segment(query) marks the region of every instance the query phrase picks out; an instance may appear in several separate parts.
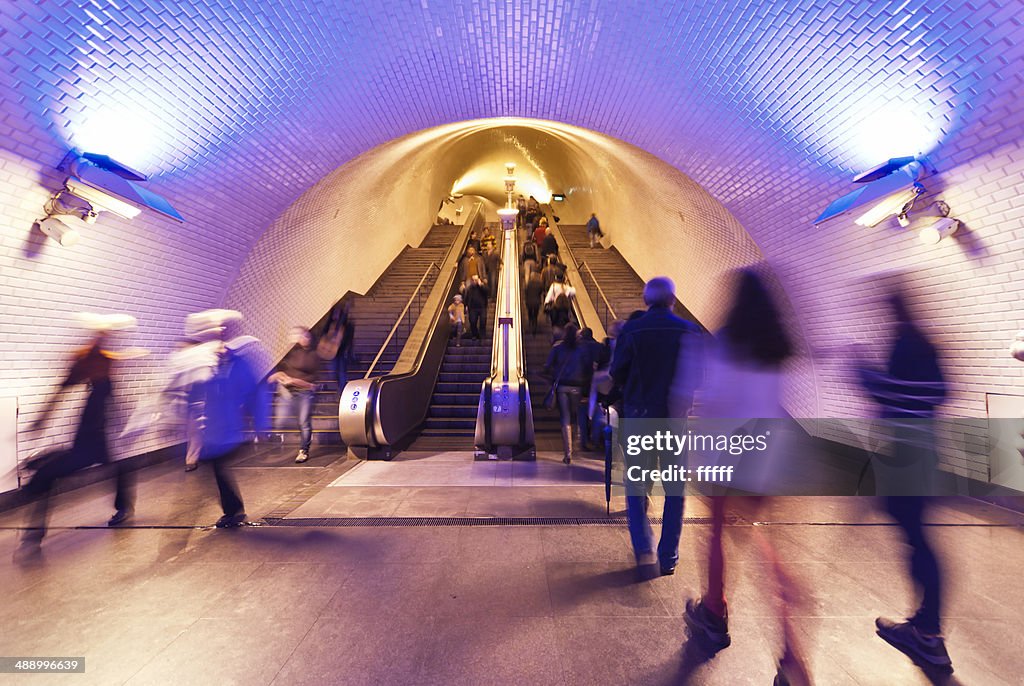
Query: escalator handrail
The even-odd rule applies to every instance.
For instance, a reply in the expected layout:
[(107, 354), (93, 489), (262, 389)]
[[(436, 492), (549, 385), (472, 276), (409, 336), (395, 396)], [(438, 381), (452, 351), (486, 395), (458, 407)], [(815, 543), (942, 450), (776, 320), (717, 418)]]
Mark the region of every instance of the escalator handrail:
[[(492, 325), (492, 363), (489, 378), (501, 378), (507, 353), (501, 333), (502, 308), (507, 304), (509, 316), (514, 320), (510, 336), (517, 336), (521, 339), (522, 318), (518, 262), (519, 247), (518, 240), (518, 229), (507, 232), (501, 227), (503, 253), (501, 266), (498, 278), (505, 281), (505, 288), (497, 288), (498, 299), (495, 304), (495, 313)], [(509, 382), (524, 378), (525, 363), (522, 343), (515, 346), (517, 352), (514, 364), (509, 360)], [(505, 250), (506, 240), (511, 237), (511, 251)]]

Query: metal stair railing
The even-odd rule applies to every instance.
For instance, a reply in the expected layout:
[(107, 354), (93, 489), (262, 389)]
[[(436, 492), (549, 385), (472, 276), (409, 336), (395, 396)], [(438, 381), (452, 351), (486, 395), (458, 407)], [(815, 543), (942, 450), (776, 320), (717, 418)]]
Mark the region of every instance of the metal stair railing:
[(610, 323), (614, 321), (618, 318), (616, 313), (605, 294), (588, 264), (584, 261), (578, 265), (578, 270), (580, 274), (582, 283), (584, 287), (591, 296), (592, 301), (596, 301), (598, 306), (598, 314), (606, 331), (608, 330)]
[(440, 274), (440, 266), (435, 262), (431, 262), (424, 273), (377, 353), (363, 378), (370, 378), (381, 359), (393, 344), (396, 349), (395, 354), (396, 359), (401, 350), (403, 337), (396, 337), (396, 333), (404, 327), (404, 337), (407, 338), (421, 313), (426, 291), (423, 287), (431, 272), (435, 270)]

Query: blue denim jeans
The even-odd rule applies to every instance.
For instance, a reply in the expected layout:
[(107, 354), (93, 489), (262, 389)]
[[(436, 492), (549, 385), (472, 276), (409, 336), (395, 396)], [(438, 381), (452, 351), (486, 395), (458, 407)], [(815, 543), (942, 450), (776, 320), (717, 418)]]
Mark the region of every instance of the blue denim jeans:
[[(657, 555), (660, 565), (665, 568), (672, 568), (676, 566), (679, 556), (678, 552), (682, 526), (684, 509), (683, 489), (681, 484), (675, 485), (664, 484), (665, 490), (661, 536), (657, 549)], [(636, 557), (654, 552), (654, 536), (647, 510), (649, 501), (648, 495), (643, 493), (645, 486), (626, 481), (627, 518), (631, 540)], [(653, 469), (664, 468), (672, 464), (682, 464), (686, 461), (671, 455), (640, 458), (643, 467)], [(637, 463), (638, 458), (626, 457), (626, 467)]]
[(312, 433), (312, 409), (315, 396), (315, 390), (307, 390), (290, 389), (280, 395), (279, 416), (285, 412), (289, 415), (297, 417), (300, 433), (301, 450), (309, 451), (311, 445)]

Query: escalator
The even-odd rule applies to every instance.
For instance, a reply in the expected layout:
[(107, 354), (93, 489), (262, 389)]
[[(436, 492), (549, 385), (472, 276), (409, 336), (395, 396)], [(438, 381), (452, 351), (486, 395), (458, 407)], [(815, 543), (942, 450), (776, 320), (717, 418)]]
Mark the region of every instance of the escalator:
[[(438, 272), (391, 372), (348, 382), (339, 405), (339, 428), (351, 453), (370, 459), (390, 459), (403, 450), (435, 452), (472, 450), (476, 459), (535, 459), (537, 445), (534, 427), (535, 404), (542, 431), (541, 449), (557, 449), (561, 443), (557, 412), (539, 407), (549, 382), (539, 378), (550, 347), (550, 331), (546, 320), (535, 337), (521, 335), (526, 317), (522, 304), (518, 255), (520, 248), (514, 228), (501, 229), (499, 247), (505, 267), (499, 275), (496, 298), (490, 302), (484, 340), (479, 345), (465, 340), (460, 348), (450, 341), (447, 308), (457, 290), (459, 257), (463, 254), (469, 231), (484, 225), (482, 203), (476, 204), (438, 267)], [(591, 326), (598, 341), (604, 336), (604, 328), (590, 298), (584, 290), (570, 250), (554, 225), (557, 240), (564, 248), (567, 282), (577, 288), (577, 297), (572, 299), (573, 319), (582, 326)], [(530, 379), (536, 379), (541, 391), (535, 395), (530, 393)]]
[(433, 392), (427, 418), (419, 435), (407, 449), (411, 451), (430, 451), (435, 452), (460, 450), (465, 451), (472, 450), (481, 384), (490, 371), (492, 362), (493, 328), (496, 301), (492, 297), (488, 302), (482, 341), (469, 340), (467, 331), (459, 347), (454, 338), (449, 340)]
[(415, 297), (406, 302), (407, 334), (396, 345), (391, 333), (376, 355), (377, 359), (394, 359), (385, 375), (372, 368), (362, 379), (349, 380), (338, 406), (339, 430), (350, 451), (358, 457), (370, 459), (390, 459), (400, 451), (408, 449), (422, 450), (471, 449), (473, 425), (481, 378), (485, 377), (490, 364), (489, 340), (476, 344), (463, 340), (463, 347), (450, 346), (447, 308), (456, 292), (459, 260), (464, 253), (470, 231), (484, 226), (483, 204), (478, 202), (466, 217), (466, 223), (457, 227), (453, 240), (435, 265), (435, 270), (420, 280)]
[[(453, 225), (437, 225), (432, 227), (418, 247), (407, 246), (393, 261), (368, 291), (362, 295), (349, 292), (342, 300), (350, 305), (350, 317), (355, 325), (353, 352), (355, 359), (348, 367), (349, 379), (363, 378), (369, 372), (374, 377), (390, 373), (410, 331), (410, 327), (398, 327), (380, 357), (376, 359), (394, 326), (421, 279), (431, 266), (444, 258), (461, 227)], [(339, 392), (331, 361), (323, 361), (317, 377), (318, 389), (314, 403), (312, 423), (314, 444), (336, 444), (340, 442), (338, 419), (338, 404)], [(275, 405), (275, 432), (287, 441), (298, 440), (297, 417)], [(326, 328), (328, 313), (312, 328), (318, 335)]]

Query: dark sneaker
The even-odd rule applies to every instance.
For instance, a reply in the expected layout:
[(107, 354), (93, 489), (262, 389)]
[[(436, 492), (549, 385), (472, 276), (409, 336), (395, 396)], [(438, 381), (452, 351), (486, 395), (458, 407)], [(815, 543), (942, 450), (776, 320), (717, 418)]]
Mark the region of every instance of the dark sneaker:
[(663, 576), (667, 576), (674, 575), (676, 569), (676, 565), (660, 565), (660, 574)]
[(107, 525), (109, 527), (118, 526), (130, 518), (133, 514), (133, 510), (122, 509), (116, 511), (114, 515), (108, 520)]
[(240, 513), (235, 515), (224, 515), (215, 524), (216, 528), (231, 528), (243, 526), (248, 516), (244, 513)]
[(728, 631), (728, 613), (721, 618), (706, 608), (702, 601), (696, 601), (688, 599), (686, 605), (684, 619), (692, 635), (702, 637), (718, 651), (731, 645), (731, 638)]
[(909, 656), (918, 658), (931, 665), (951, 670), (951, 661), (941, 636), (931, 636), (923, 634), (910, 622), (897, 622), (879, 617), (876, 621), (877, 634), (886, 641)]

